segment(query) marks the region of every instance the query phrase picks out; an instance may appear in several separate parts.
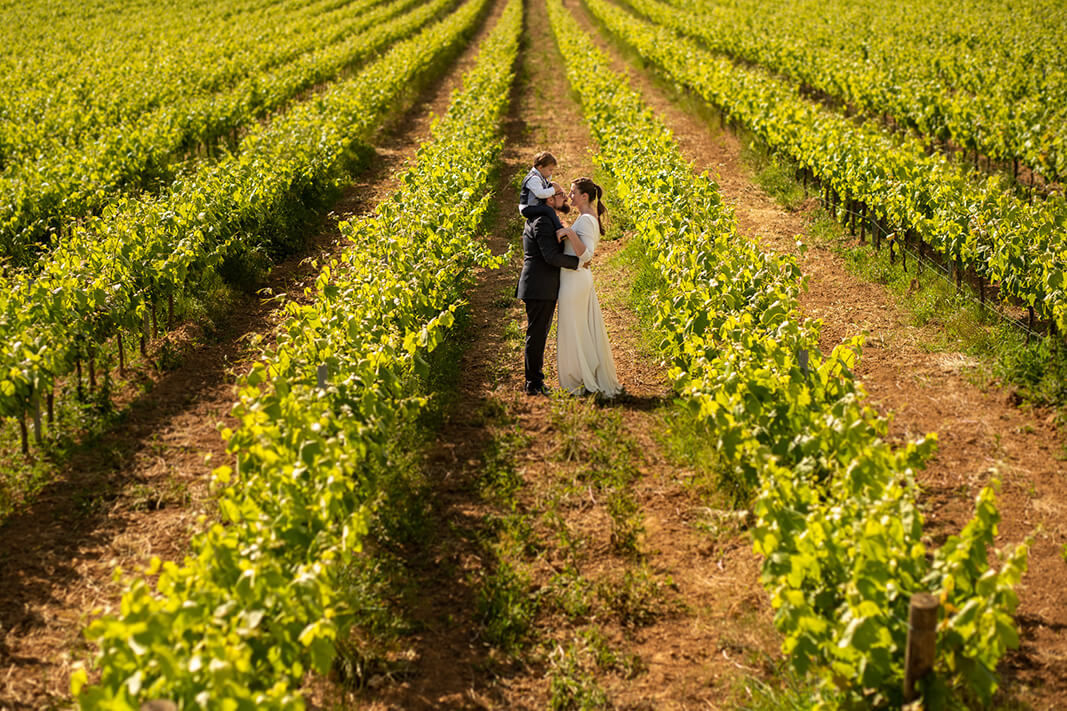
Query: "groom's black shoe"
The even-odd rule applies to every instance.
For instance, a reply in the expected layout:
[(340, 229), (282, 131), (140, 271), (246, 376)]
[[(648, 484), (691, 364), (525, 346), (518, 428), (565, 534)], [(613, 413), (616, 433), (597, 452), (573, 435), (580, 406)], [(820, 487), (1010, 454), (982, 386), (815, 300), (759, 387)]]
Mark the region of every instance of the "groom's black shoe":
[(527, 382), (525, 386), (525, 393), (528, 395), (540, 395), (547, 396), (551, 394), (551, 390), (543, 383), (536, 384)]

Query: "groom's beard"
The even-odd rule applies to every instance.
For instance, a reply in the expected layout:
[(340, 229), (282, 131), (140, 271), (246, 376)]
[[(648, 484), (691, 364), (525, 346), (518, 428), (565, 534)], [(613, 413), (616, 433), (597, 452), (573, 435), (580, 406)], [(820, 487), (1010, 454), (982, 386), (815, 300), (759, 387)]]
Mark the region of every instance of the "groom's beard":
[(564, 203), (563, 205), (558, 208), (557, 207), (557, 211), (563, 214), (568, 214), (570, 210), (570, 206), (568, 204)]

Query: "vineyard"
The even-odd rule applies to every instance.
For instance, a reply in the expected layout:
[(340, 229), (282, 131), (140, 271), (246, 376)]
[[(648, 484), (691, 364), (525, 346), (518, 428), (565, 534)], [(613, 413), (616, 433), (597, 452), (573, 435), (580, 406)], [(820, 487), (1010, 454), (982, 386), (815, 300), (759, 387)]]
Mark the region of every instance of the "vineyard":
[[(1067, 282), (1067, 14), (1059, 3), (1029, 0), (1016, 5), (723, 0), (194, 0), (182, 6), (107, 0), (63, 7), (35, 0), (0, 8), (0, 282), (0, 709), (411, 708), (1059, 709), (1067, 703), (1067, 438)], [(518, 185), (541, 150), (555, 153), (561, 186), (588, 175), (604, 186), (608, 229), (591, 265), (624, 392), (619, 398), (523, 394), (524, 305), (513, 296), (523, 258)], [(544, 361), (554, 379), (554, 334)]]

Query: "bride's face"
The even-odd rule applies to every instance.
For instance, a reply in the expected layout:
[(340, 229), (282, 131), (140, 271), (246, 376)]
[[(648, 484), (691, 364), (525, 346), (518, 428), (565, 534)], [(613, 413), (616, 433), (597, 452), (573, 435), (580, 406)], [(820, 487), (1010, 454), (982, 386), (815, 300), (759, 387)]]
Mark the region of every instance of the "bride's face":
[(577, 190), (574, 185), (572, 185), (569, 193), (569, 197), (572, 204), (577, 209), (581, 209), (589, 204), (589, 201), (586, 195)]

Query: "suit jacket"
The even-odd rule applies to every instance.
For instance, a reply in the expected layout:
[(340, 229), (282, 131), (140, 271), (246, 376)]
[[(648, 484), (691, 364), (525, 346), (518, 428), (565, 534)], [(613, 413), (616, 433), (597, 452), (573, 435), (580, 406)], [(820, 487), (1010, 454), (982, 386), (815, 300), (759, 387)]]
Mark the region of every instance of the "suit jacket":
[(554, 300), (558, 298), (561, 268), (577, 269), (579, 265), (579, 257), (564, 254), (562, 244), (558, 242), (552, 221), (544, 217), (538, 217), (525, 224), (523, 235), (524, 263), (516, 290), (516, 297), (525, 300)]

